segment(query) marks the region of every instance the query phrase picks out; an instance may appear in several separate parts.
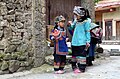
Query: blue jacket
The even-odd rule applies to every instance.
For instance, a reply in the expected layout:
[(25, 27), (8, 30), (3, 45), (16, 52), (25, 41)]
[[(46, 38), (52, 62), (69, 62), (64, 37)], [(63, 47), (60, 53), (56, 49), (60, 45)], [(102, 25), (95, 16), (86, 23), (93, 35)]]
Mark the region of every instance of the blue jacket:
[(58, 30), (60, 32), (57, 36), (53, 36), (51, 33), (50, 38), (52, 41), (54, 38), (54, 50), (55, 52), (53, 53), (60, 55), (67, 55), (68, 53), (68, 48), (66, 42), (66, 30), (61, 29), (63, 28), (58, 27), (58, 28), (53, 30), (52, 32), (53, 34), (55, 30)]
[(87, 42), (90, 43), (90, 27), (91, 19), (88, 18), (88, 19), (82, 22), (77, 22), (77, 20), (74, 20), (70, 27), (68, 28), (74, 30), (73, 36), (72, 39), (72, 44), (73, 46), (77, 46), (86, 45)]

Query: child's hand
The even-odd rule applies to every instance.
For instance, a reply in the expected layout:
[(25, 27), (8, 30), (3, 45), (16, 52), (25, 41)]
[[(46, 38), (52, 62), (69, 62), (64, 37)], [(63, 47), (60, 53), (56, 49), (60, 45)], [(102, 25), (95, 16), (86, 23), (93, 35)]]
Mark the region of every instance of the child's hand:
[(66, 42), (70, 41), (69, 40), (69, 38), (66, 38)]
[(72, 24), (72, 21), (68, 21), (69, 24)]
[(67, 27), (68, 26), (69, 27), (72, 23), (72, 21), (68, 21)]
[(89, 47), (91, 45), (88, 43), (86, 43), (86, 47)]

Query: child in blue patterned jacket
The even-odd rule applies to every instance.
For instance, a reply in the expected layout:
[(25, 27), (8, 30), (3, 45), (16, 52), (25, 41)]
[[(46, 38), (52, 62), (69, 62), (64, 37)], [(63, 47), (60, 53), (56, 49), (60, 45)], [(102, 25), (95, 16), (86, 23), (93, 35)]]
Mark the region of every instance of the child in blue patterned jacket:
[(63, 74), (64, 72), (64, 67), (66, 63), (66, 56), (68, 53), (68, 48), (66, 42), (66, 31), (64, 27), (65, 23), (65, 19), (61, 14), (59, 17), (58, 15), (55, 19), (55, 26), (50, 36), (50, 39), (53, 40), (54, 40), (54, 55), (53, 53), (54, 59), (54, 70), (56, 74)]

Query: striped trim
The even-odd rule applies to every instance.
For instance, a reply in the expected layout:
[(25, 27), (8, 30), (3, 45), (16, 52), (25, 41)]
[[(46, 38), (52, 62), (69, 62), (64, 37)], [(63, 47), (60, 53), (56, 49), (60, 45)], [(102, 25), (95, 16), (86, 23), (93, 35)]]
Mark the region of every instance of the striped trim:
[(77, 63), (84, 64), (86, 64), (86, 57), (83, 57), (77, 56)]
[(69, 53), (67, 52), (59, 52), (59, 46), (57, 42), (56, 45), (56, 54), (63, 55), (67, 55)]

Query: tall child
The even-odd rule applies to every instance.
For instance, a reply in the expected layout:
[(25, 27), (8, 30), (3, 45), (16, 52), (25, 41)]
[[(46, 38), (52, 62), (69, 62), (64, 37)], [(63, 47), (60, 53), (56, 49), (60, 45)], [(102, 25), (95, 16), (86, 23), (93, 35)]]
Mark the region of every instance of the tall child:
[(56, 74), (63, 74), (64, 72), (64, 68), (66, 61), (66, 56), (68, 53), (68, 48), (66, 42), (66, 31), (64, 27), (65, 23), (65, 19), (61, 14), (59, 17), (58, 15), (55, 19), (55, 26), (50, 36), (50, 39), (53, 40), (54, 40), (54, 55), (53, 53), (54, 59), (54, 70)]
[(73, 22), (70, 22), (69, 20), (69, 25), (71, 25), (67, 28), (74, 30), (72, 40), (72, 68), (75, 74), (76, 73), (85, 72), (86, 64), (86, 52), (84, 52), (84, 51), (86, 47), (86, 46), (90, 46), (90, 27), (91, 19), (88, 18), (86, 13), (86, 9), (83, 9), (85, 8), (79, 6), (75, 6), (73, 12), (75, 17), (76, 17)]

